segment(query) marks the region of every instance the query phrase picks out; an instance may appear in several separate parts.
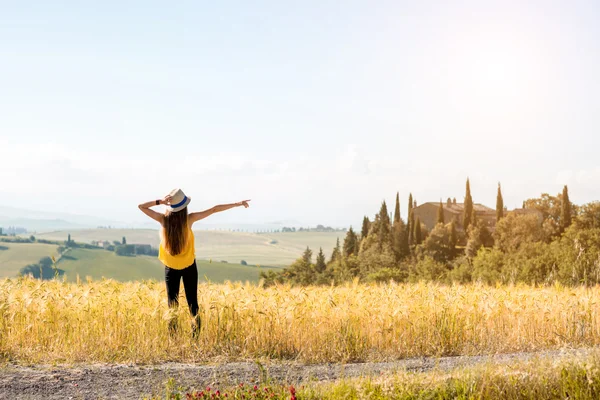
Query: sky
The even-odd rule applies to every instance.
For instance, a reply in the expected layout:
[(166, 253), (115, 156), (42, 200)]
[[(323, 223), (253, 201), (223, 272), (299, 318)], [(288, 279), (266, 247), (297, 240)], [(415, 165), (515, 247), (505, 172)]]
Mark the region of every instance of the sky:
[(278, 221), (358, 227), (364, 215), (373, 216), (384, 199), (391, 210), (398, 191), (404, 218), (409, 191), (419, 203), (455, 197), (462, 202), (466, 177), (470, 178), (474, 201), (494, 207), (498, 181), (502, 184), (504, 202), (510, 209), (542, 193), (557, 194), (567, 183), (571, 200), (579, 204), (600, 199), (600, 39), (600, 3), (593, 1), (274, 1), (174, 2), (143, 1), (63, 2), (0, 2), (0, 206), (90, 215), (126, 221), (144, 221), (136, 204), (161, 197), (179, 186), (192, 198), (191, 211), (251, 198), (251, 209), (237, 209), (211, 217), (211, 223), (262, 223)]

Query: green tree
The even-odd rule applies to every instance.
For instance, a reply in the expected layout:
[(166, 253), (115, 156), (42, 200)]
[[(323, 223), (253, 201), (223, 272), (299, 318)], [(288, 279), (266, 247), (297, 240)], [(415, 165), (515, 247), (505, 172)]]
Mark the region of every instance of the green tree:
[(574, 222), (574, 224), (579, 230), (584, 229), (589, 229), (600, 228), (600, 201), (594, 201), (589, 203), (585, 204), (579, 208), (578, 214)]
[(482, 235), (479, 226), (473, 223), (469, 230), (467, 238), (467, 244), (465, 248), (465, 254), (469, 259), (473, 259), (477, 254), (479, 250), (483, 245), (481, 238)]
[(316, 275), (315, 275), (312, 263), (312, 252), (308, 246), (301, 257), (297, 260), (287, 269), (283, 271), (284, 278), (294, 283), (301, 285), (310, 285), (315, 281)]
[(381, 247), (385, 243), (391, 243), (391, 224), (390, 217), (387, 210), (387, 206), (385, 201), (383, 201), (380, 209), (379, 216), (379, 230), (378, 234), (379, 238), (379, 246)]
[(439, 262), (428, 256), (426, 256), (416, 261), (418, 262), (411, 266), (411, 270), (409, 276), (409, 281), (416, 282), (421, 280), (436, 281), (445, 281), (448, 274), (448, 267), (443, 263)]
[(454, 251), (451, 241), (451, 232), (442, 223), (438, 223), (431, 232), (420, 248), (421, 253), (431, 257), (436, 261), (445, 263), (452, 259)]
[(371, 223), (368, 217), (366, 216), (364, 216), (362, 225), (361, 234), (361, 240), (367, 237), (367, 235), (368, 235)]
[(338, 236), (336, 243), (336, 245), (333, 250), (331, 256), (330, 262), (334, 262), (340, 258), (341, 258), (341, 250), (339, 237)]
[(414, 236), (414, 240), (416, 245), (417, 245), (421, 244), (422, 240), (422, 229), (420, 219), (418, 216), (415, 223)]
[(126, 239), (126, 238), (124, 235), (122, 238), (122, 245), (126, 245), (127, 244)]
[[(395, 256), (389, 243), (384, 243), (382, 247), (380, 248), (376, 245), (367, 246), (366, 249), (361, 251), (358, 257), (358, 263), (360, 274), (364, 277), (366, 277), (373, 273), (385, 268), (394, 268), (396, 263)], [(369, 235), (368, 240), (378, 241), (377, 234)], [(371, 236), (375, 236), (371, 240)]]
[(67, 245), (70, 245), (71, 243), (71, 235), (69, 232), (68, 236)]
[(504, 206), (503, 199), (501, 191), (501, 186), (499, 182), (498, 184), (497, 196), (496, 203), (496, 220), (497, 222), (501, 220), (504, 216)]
[(445, 224), (444, 211), (444, 209), (442, 201), (440, 199), (439, 207), (437, 213), (437, 223), (442, 225)]
[(504, 253), (514, 253), (522, 244), (544, 241), (544, 231), (537, 216), (533, 215), (517, 215), (510, 212), (507, 216), (497, 223), (494, 232), (495, 246)]
[(399, 192), (397, 192), (396, 200), (395, 205), (394, 217), (393, 222), (395, 224), (401, 221), (400, 209)]
[(415, 223), (414, 218), (414, 214), (412, 210), (413, 202), (413, 200), (412, 193), (409, 194), (408, 207), (408, 218), (407, 222), (408, 242), (409, 246), (413, 245), (414, 243), (414, 227)]
[(302, 259), (308, 264), (312, 264), (312, 257), (313, 253), (311, 249), (307, 246), (307, 247), (302, 256)]
[(463, 226), (465, 232), (468, 232), (469, 225), (474, 221), (472, 221), (473, 209), (473, 203), (470, 188), (470, 182), (467, 178), (466, 185), (466, 190), (464, 203)]
[(405, 257), (409, 253), (408, 240), (408, 236), (406, 230), (406, 226), (401, 218), (400, 209), (399, 193), (397, 192), (393, 225), (392, 226), (392, 248), (395, 255), (397, 261)]
[(353, 254), (358, 254), (358, 248), (359, 244), (358, 242), (358, 238), (352, 227), (350, 227), (346, 235), (344, 242), (343, 248), (344, 256), (348, 257)]
[(131, 245), (125, 245), (119, 245), (115, 247), (115, 254), (121, 256), (134, 256), (135, 254), (135, 246)]
[(452, 249), (453, 253), (454, 252), (458, 241), (457, 231), (456, 229), (456, 225), (454, 221), (451, 221), (450, 226), (450, 242)]
[(320, 250), (318, 254), (316, 259), (315, 270), (318, 274), (322, 274), (325, 271), (326, 267), (325, 256), (321, 247)]
[(529, 209), (535, 209), (541, 212), (542, 218), (542, 224), (546, 240), (549, 241), (561, 234), (562, 218), (561, 219), (562, 210), (562, 194), (558, 194), (557, 196), (552, 196), (544, 192), (539, 198), (526, 199), (524, 208)]
[(392, 248), (397, 260), (398, 261), (404, 258), (409, 255), (408, 236), (405, 223), (401, 219), (397, 222), (395, 222), (392, 228), (393, 232), (393, 239)]
[(571, 225), (572, 221), (572, 210), (571, 203), (569, 199), (568, 189), (566, 184), (563, 189), (562, 196), (561, 219), (561, 227), (562, 233)]

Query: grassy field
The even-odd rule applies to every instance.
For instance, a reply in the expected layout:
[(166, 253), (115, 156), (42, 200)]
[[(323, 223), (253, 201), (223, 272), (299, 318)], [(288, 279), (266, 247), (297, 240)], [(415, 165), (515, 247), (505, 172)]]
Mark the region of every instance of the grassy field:
[[(426, 356), (490, 354), (576, 347), (596, 346), (600, 344), (600, 288), (565, 288), (561, 287), (537, 288), (525, 286), (492, 288), (478, 285), (444, 286), (433, 284), (374, 285), (350, 284), (339, 287), (294, 288), (287, 286), (264, 288), (248, 284), (201, 284), (198, 291), (203, 328), (199, 339), (192, 339), (188, 310), (183, 306), (174, 314), (167, 308), (164, 283), (155, 281), (120, 283), (111, 280), (78, 284), (55, 281), (23, 279), (0, 281), (0, 358), (26, 362), (152, 362), (174, 361), (191, 362), (263, 358), (292, 359), (309, 362), (374, 361)], [(181, 330), (175, 336), (169, 336), (168, 323), (174, 316), (181, 319)]]
[[(82, 281), (88, 276), (95, 280), (106, 278), (114, 279), (120, 281), (127, 281), (153, 279), (160, 281), (164, 279), (164, 267), (156, 257), (143, 256), (129, 257), (118, 256), (113, 252), (103, 250), (71, 249), (58, 264), (59, 268), (65, 270), (65, 275), (69, 281), (75, 282), (78, 274)], [(259, 277), (259, 271), (268, 269), (235, 264), (197, 260), (199, 275), (199, 280), (221, 283), (227, 280), (258, 282)]]
[(18, 275), (20, 269), (27, 265), (36, 263), (43, 257), (57, 256), (57, 246), (53, 245), (34, 243), (30, 244), (22, 243), (10, 243), (0, 242), (0, 278), (13, 277)]
[[(287, 266), (299, 257), (308, 245), (316, 254), (321, 246), (327, 257), (330, 255), (338, 237), (342, 243), (345, 235), (341, 232), (308, 232), (260, 234), (223, 231), (195, 231), (196, 243), (196, 256), (201, 259), (223, 260), (239, 264), (242, 259), (253, 265)], [(149, 230), (95, 229), (87, 230), (61, 231), (38, 234), (37, 238), (53, 240), (66, 240), (70, 232), (73, 241), (89, 243), (94, 240), (120, 241), (124, 235), (129, 243), (149, 244), (157, 248), (159, 241), (158, 231)]]

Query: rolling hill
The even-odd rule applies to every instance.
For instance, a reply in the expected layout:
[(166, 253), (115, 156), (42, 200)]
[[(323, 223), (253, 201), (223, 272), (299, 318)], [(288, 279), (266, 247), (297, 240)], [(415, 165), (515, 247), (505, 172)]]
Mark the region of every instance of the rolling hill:
[[(321, 246), (327, 257), (330, 255), (338, 237), (343, 241), (344, 232), (313, 232), (273, 233), (257, 234), (253, 233), (222, 231), (194, 231), (196, 239), (196, 252), (197, 258), (209, 260), (222, 260), (238, 264), (244, 259), (248, 264), (275, 266), (287, 266), (297, 259), (308, 246), (316, 253)], [(85, 230), (57, 231), (35, 235), (40, 239), (59, 240), (66, 240), (70, 232), (73, 241), (89, 243), (95, 240), (121, 241), (125, 236), (128, 244), (149, 244), (156, 248), (160, 242), (158, 230), (127, 229), (87, 229)]]
[(57, 246), (53, 245), (36, 243), (8, 243), (0, 242), (0, 278), (14, 277), (18, 275), (20, 269), (29, 264), (35, 264), (43, 257), (57, 256)]
[[(164, 267), (157, 258), (145, 256), (126, 257), (118, 256), (113, 252), (102, 250), (72, 249), (58, 262), (58, 267), (64, 271), (68, 281), (76, 281), (78, 274), (81, 280), (90, 277), (95, 280), (109, 278), (121, 281), (142, 280), (151, 279), (160, 281), (164, 279)], [(234, 281), (244, 281), (257, 282), (259, 278), (259, 272), (270, 268), (259, 268), (255, 266), (246, 266), (226, 263), (198, 260), (197, 263), (200, 281), (209, 281), (217, 283), (221, 283), (227, 280)]]

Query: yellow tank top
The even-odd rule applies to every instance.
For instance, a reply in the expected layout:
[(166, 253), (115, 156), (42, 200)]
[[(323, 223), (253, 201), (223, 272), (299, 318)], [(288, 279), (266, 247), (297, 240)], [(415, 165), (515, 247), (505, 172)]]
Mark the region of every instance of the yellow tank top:
[(188, 232), (187, 240), (181, 253), (175, 256), (171, 255), (164, 247), (164, 240), (161, 233), (161, 241), (159, 247), (159, 253), (158, 258), (167, 267), (180, 270), (189, 267), (195, 260), (195, 239), (191, 228)]

